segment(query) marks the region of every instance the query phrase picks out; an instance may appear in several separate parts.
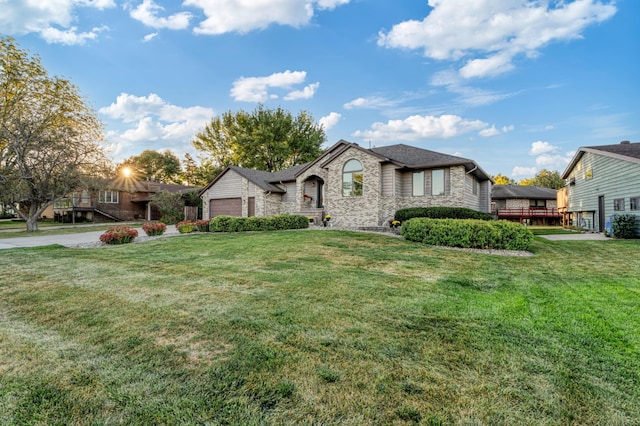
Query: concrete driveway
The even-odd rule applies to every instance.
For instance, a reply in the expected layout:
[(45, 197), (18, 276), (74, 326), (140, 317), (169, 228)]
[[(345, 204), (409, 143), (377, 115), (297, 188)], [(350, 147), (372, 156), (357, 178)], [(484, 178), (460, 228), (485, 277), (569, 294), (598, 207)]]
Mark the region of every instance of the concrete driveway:
[[(57, 235), (34, 235), (25, 237), (3, 238), (0, 233), (0, 249), (6, 249), (30, 247), (35, 247), (51, 245), (60, 245), (70, 247), (79, 246), (85, 244), (95, 243), (98, 245), (100, 236), (105, 231), (94, 231), (84, 232), (79, 229), (77, 233), (73, 233)], [(168, 225), (164, 235), (180, 235), (174, 225)], [(141, 227), (137, 229), (139, 237), (137, 239), (147, 238)]]

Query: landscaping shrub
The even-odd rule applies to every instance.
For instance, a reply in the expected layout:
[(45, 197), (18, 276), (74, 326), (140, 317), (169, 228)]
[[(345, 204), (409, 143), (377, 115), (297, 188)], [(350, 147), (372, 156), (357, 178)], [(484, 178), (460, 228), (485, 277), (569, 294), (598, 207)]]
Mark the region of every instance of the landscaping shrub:
[(616, 214), (613, 218), (612, 225), (611, 223), (612, 229), (613, 237), (623, 239), (627, 239), (634, 238), (635, 234), (635, 216), (630, 214)]
[(199, 232), (209, 232), (209, 220), (204, 219), (200, 219), (195, 222), (195, 226)]
[(209, 223), (209, 230), (212, 232), (234, 232), (279, 230), (308, 228), (309, 224), (309, 220), (306, 216), (298, 215), (277, 215), (269, 217), (235, 217), (222, 215), (214, 217)]
[(132, 242), (138, 235), (138, 231), (134, 229), (129, 226), (122, 225), (120, 226), (113, 226), (108, 228), (108, 230), (99, 237), (100, 241), (107, 244), (124, 244)]
[(179, 232), (180, 233), (190, 233), (194, 232), (195, 228), (195, 223), (191, 221), (187, 220), (185, 221), (181, 221), (176, 224), (176, 228)]
[(493, 218), (490, 214), (479, 212), (469, 208), (449, 207), (420, 207), (406, 208), (397, 210), (393, 219), (403, 222), (412, 218), (454, 219), (468, 219), (489, 220), (493, 220)]
[(484, 249), (529, 250), (534, 235), (523, 226), (517, 223), (502, 221), (486, 221), (474, 219), (457, 220), (450, 219), (413, 218), (404, 223), (401, 229), (401, 234), (405, 239), (430, 245)]
[(155, 236), (162, 235), (166, 230), (167, 229), (165, 224), (161, 222), (145, 222), (142, 227), (143, 231), (145, 232), (147, 236)]

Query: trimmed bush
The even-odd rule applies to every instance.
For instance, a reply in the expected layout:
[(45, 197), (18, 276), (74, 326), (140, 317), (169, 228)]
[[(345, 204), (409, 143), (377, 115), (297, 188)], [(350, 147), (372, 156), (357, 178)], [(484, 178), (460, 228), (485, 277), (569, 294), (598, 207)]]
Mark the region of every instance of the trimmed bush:
[(191, 233), (195, 231), (196, 226), (194, 222), (190, 221), (186, 220), (188, 221), (181, 221), (179, 222), (175, 225), (177, 230), (181, 233)]
[(517, 250), (529, 250), (534, 235), (523, 226), (517, 223), (504, 221), (486, 221), (474, 219), (459, 220), (455, 219), (445, 219), (415, 218), (403, 223), (401, 234), (405, 239), (430, 245), (467, 248)]
[(165, 224), (161, 222), (145, 222), (142, 227), (143, 231), (145, 232), (147, 236), (158, 236), (163, 234), (166, 230), (167, 229)]
[(196, 221), (195, 224), (196, 229), (200, 232), (209, 232), (209, 221), (204, 219), (200, 219)]
[(490, 214), (479, 212), (469, 208), (449, 207), (416, 207), (412, 208), (406, 208), (397, 210), (393, 219), (403, 222), (412, 218), (454, 219), (468, 219), (489, 220), (493, 220), (493, 218)]
[(212, 232), (235, 232), (258, 231), (285, 230), (288, 229), (301, 229), (310, 227), (308, 217), (300, 215), (283, 215), (285, 214), (268, 217), (235, 217), (222, 215), (214, 217), (209, 223), (209, 230)]
[(132, 242), (138, 235), (138, 231), (129, 226), (123, 225), (121, 226), (115, 226), (109, 227), (105, 233), (101, 234), (99, 238), (101, 242), (108, 244), (124, 244)]
[(630, 214), (616, 214), (613, 218), (612, 225), (611, 223), (612, 229), (613, 237), (623, 239), (630, 239), (635, 237), (635, 216)]

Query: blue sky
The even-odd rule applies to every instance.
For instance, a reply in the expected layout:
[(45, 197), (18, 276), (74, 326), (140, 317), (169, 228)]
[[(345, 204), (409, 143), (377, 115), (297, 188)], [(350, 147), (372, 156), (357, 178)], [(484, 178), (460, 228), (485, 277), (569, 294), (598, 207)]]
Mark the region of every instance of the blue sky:
[(282, 107), (296, 114), (305, 109), (326, 128), (327, 147), (342, 138), (366, 147), (403, 143), (476, 160), (491, 175), (502, 173), (519, 181), (545, 168), (562, 172), (578, 147), (640, 140), (640, 79), (640, 2), (636, 0), (399, 0), (50, 0), (44, 1), (0, 0), (0, 34), (15, 37), (21, 47), (39, 55), (48, 72), (74, 82), (106, 124), (106, 146), (115, 162), (149, 149), (170, 150), (183, 159), (184, 153), (198, 154), (189, 141), (211, 118), (226, 111), (253, 110), (259, 102), (270, 108)]

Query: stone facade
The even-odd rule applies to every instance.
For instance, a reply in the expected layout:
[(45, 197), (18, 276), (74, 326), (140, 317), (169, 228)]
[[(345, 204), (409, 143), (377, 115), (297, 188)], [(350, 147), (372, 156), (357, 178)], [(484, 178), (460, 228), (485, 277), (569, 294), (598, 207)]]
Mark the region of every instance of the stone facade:
[[(382, 156), (353, 144), (347, 144), (326, 152), (323, 156), (300, 171), (294, 178), (284, 182), (278, 182), (280, 191), (273, 192), (252, 184), (255, 194), (249, 194), (249, 184), (246, 178), (242, 177), (242, 183), (237, 182), (236, 197), (243, 197), (242, 216), (248, 215), (247, 200), (248, 196), (255, 196), (255, 215), (260, 216), (269, 216), (277, 214), (303, 214), (313, 218), (318, 224), (324, 215), (331, 216), (330, 226), (353, 228), (386, 226), (398, 209), (412, 207), (448, 206), (453, 207), (468, 207), (488, 213), (490, 203), (489, 197), (491, 182), (488, 178), (481, 182), (467, 171), (466, 165), (437, 166), (445, 172), (445, 195), (431, 196), (431, 172), (430, 168), (418, 169), (407, 168), (390, 161)], [(345, 165), (349, 160), (358, 160), (362, 166), (362, 194), (345, 196), (343, 192), (343, 173)], [(207, 208), (212, 197), (228, 197), (230, 179), (220, 179), (220, 188), (210, 187), (202, 193), (205, 218), (208, 213)], [(413, 172), (425, 171), (425, 195), (413, 196)], [(295, 187), (295, 196), (290, 195)]]

